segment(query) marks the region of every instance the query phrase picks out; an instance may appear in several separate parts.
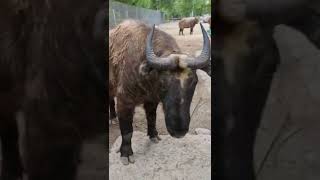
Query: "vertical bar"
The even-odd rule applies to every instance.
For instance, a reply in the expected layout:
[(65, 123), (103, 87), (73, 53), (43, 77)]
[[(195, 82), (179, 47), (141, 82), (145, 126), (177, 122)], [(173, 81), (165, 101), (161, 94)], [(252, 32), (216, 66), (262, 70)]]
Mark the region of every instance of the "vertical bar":
[(117, 25), (115, 14), (115, 12), (113, 8), (112, 10), (114, 19), (115, 25)]

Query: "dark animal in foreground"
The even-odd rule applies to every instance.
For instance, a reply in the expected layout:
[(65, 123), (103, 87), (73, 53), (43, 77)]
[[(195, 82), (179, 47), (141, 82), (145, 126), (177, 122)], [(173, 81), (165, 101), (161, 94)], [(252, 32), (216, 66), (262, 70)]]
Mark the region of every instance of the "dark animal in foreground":
[(183, 35), (183, 32), (184, 28), (190, 28), (190, 34), (194, 33), (193, 32), (193, 28), (194, 28), (197, 23), (198, 25), (199, 20), (195, 17), (187, 17), (189, 18), (184, 18), (179, 21), (179, 36), (180, 34)]
[[(246, 21), (233, 25), (227, 25), (219, 21), (218, 17), (215, 17), (215, 37), (212, 42), (213, 50), (213, 54), (218, 54), (217, 56), (213, 55), (214, 63), (214, 90), (213, 113), (216, 136), (218, 146), (214, 153), (216, 158), (216, 162), (221, 164), (215, 166), (219, 179), (227, 179), (225, 180), (238, 179), (245, 175), (249, 180), (253, 175), (250, 170), (253, 169), (253, 158), (252, 153), (256, 130), (259, 125), (259, 121), (269, 90), (272, 78), (279, 60), (278, 52), (272, 38), (272, 29), (263, 28), (257, 23), (253, 21)], [(233, 172), (226, 174), (224, 172)]]
[(133, 129), (132, 124), (135, 106), (143, 103), (146, 114), (148, 129), (148, 135), (152, 141), (159, 141), (158, 133), (156, 129), (156, 110), (159, 103), (162, 102), (165, 115), (165, 121), (167, 129), (170, 135), (176, 138), (181, 138), (188, 132), (190, 120), (190, 106), (197, 82), (196, 69), (204, 68), (208, 65), (208, 61), (210, 57), (210, 46), (209, 39), (204, 29), (201, 24), (204, 41), (202, 53), (194, 59), (183, 54), (177, 44), (173, 37), (164, 32), (154, 28), (151, 28), (141, 22), (128, 20), (120, 24), (109, 32), (109, 70), (112, 73), (109, 77), (110, 99), (117, 97), (117, 112), (122, 138), (122, 143), (120, 149), (122, 164), (134, 163), (131, 141)]
[(215, 158), (214, 166), (214, 178), (229, 180), (256, 180), (253, 160), (253, 156), (256, 133), (258, 128), (269, 91), (272, 78), (279, 60), (278, 51), (272, 38), (273, 30), (274, 26), (278, 24), (283, 23), (293, 27), (303, 32), (319, 47), (320, 43), (319, 28), (320, 30), (320, 19), (317, 12), (320, 12), (320, 6), (319, 1), (313, 0), (285, 0), (281, 1), (253, 0), (242, 1), (234, 0), (217, 0), (215, 5), (216, 11), (214, 11), (215, 39), (212, 43), (213, 49), (213, 55), (218, 55), (217, 57), (213, 56), (215, 71), (213, 102), (214, 129), (213, 130), (216, 134), (215, 141), (217, 145), (214, 154)]
[[(104, 53), (106, 48), (104, 31), (106, 27), (104, 23), (107, 7), (105, 1), (100, 0), (88, 1), (56, 1), (50, 0), (44, 1), (20, 1), (2, 0), (0, 4), (0, 78), (1, 82), (0, 91), (0, 133), (2, 153), (1, 180), (13, 180), (20, 179), (25, 172), (30, 180), (75, 180), (81, 147), (84, 139), (92, 137), (106, 131), (106, 75), (106, 67)], [(24, 126), (18, 129), (15, 114), (21, 110), (24, 115)], [(19, 147), (18, 139), (21, 144), (23, 152), (19, 152)], [(25, 134), (18, 134), (24, 130)]]

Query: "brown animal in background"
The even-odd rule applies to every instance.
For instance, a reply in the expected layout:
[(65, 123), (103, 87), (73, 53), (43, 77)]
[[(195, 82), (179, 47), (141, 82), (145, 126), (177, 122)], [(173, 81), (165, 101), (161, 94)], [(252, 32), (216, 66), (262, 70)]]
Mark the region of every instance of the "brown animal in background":
[(166, 33), (158, 29), (152, 28), (139, 21), (127, 20), (120, 24), (109, 32), (109, 92), (110, 99), (117, 98), (117, 112), (122, 138), (122, 143), (120, 149), (122, 163), (126, 165), (134, 162), (131, 141), (133, 130), (132, 124), (135, 107), (140, 104), (144, 104), (144, 108), (146, 113), (148, 129), (148, 135), (152, 141), (156, 142), (160, 140), (156, 127), (156, 112), (158, 104), (162, 101), (165, 117), (166, 126), (170, 135), (177, 138), (183, 137), (189, 131), (190, 115), (190, 106), (198, 79), (197, 78), (196, 69), (204, 68), (208, 66), (210, 55), (210, 45), (209, 38), (202, 25), (201, 26), (204, 42), (203, 49), (200, 55), (195, 58), (189, 57), (182, 53), (173, 37)]
[(195, 17), (189, 17), (187, 18), (183, 18), (183, 19), (179, 21), (179, 36), (180, 34), (184, 35), (183, 32), (184, 28), (190, 28), (190, 34), (194, 33), (193, 32), (193, 30), (194, 26), (200, 21)]

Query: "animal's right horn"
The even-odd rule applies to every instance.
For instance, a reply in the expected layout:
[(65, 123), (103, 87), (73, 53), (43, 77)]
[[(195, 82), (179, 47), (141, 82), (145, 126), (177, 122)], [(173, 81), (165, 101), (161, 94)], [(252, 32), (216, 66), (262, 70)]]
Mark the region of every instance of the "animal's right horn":
[(204, 40), (203, 44), (203, 48), (200, 55), (198, 57), (194, 58), (189, 58), (184, 61), (186, 62), (188, 67), (195, 69), (199, 69), (204, 68), (207, 66), (208, 66), (211, 55), (210, 41), (208, 35), (203, 26), (201, 22), (200, 24), (203, 36), (203, 40)]
[(160, 70), (172, 70), (176, 68), (178, 66), (175, 58), (165, 58), (157, 57), (154, 52), (153, 49), (153, 45), (152, 40), (154, 32), (155, 26), (154, 24), (153, 27), (150, 33), (148, 34), (146, 44), (146, 52), (147, 64), (151, 67)]

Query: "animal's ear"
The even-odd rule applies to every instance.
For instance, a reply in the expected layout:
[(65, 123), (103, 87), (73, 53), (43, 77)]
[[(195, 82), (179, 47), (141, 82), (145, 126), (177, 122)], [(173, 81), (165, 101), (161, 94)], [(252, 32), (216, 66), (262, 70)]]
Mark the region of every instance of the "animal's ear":
[(205, 67), (201, 69), (201, 70), (205, 71), (211, 78), (211, 69), (212, 69), (211, 65), (211, 61), (210, 59), (208, 66)]
[(144, 63), (142, 63), (139, 67), (139, 74), (143, 76), (147, 75), (154, 69), (152, 68), (150, 66), (149, 67), (145, 61)]

